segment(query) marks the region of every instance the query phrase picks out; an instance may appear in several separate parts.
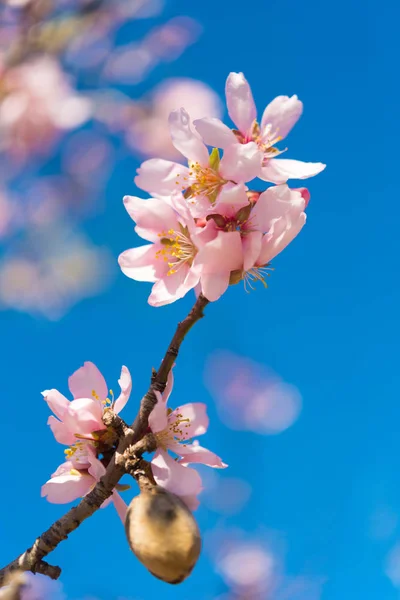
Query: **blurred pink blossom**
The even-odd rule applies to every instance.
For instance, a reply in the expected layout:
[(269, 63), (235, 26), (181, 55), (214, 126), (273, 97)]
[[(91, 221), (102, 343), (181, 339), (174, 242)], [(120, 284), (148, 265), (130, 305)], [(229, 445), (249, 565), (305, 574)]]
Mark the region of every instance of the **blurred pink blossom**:
[(205, 372), (205, 382), (216, 403), (221, 418), (226, 424), (234, 429), (253, 431), (260, 434), (275, 434), (280, 433), (290, 427), (298, 418), (301, 408), (301, 397), (299, 391), (293, 386), (284, 382), (280, 377), (264, 366), (247, 358), (236, 355), (228, 351), (215, 351), (208, 359)]
[(39, 57), (5, 71), (2, 81), (2, 88), (5, 94), (0, 105), (0, 147), (19, 160), (23, 160), (33, 153), (46, 153), (49, 149), (58, 139), (62, 132), (76, 127), (85, 122), (91, 116), (91, 102), (74, 91), (58, 62), (49, 57)]
[(206, 538), (206, 543), (217, 571), (229, 589), (229, 593), (222, 597), (226, 600), (320, 600), (325, 579), (318, 575), (292, 575), (285, 573), (285, 546), (281, 534), (271, 533), (264, 533), (250, 535), (242, 531), (233, 529), (227, 530), (217, 528)]
[(140, 83), (161, 61), (171, 61), (177, 59), (189, 45), (193, 44), (199, 36), (200, 28), (197, 22), (187, 17), (180, 16), (174, 18), (154, 29), (143, 39), (118, 48), (111, 54), (104, 66), (104, 75), (109, 80), (132, 84)]
[(13, 204), (6, 191), (0, 188), (0, 240), (5, 237), (11, 231), (15, 208)]
[(52, 222), (47, 225), (30, 229), (28, 237), (20, 244), (15, 244), (5, 253), (0, 262), (0, 309), (10, 308), (36, 315), (41, 315), (52, 320), (61, 318), (72, 306), (83, 298), (97, 295), (107, 287), (111, 278), (113, 261), (107, 248), (94, 246), (84, 235), (73, 232), (68, 226)]
[(172, 78), (164, 81), (153, 90), (148, 100), (144, 100), (144, 108), (132, 122), (126, 133), (127, 143), (136, 151), (142, 155), (151, 157), (157, 155), (167, 159), (176, 160), (181, 160), (181, 155), (172, 143), (168, 123), (169, 114), (174, 110), (184, 107), (194, 120), (204, 116), (221, 117), (222, 107), (219, 97), (209, 86), (200, 81), (182, 78)]

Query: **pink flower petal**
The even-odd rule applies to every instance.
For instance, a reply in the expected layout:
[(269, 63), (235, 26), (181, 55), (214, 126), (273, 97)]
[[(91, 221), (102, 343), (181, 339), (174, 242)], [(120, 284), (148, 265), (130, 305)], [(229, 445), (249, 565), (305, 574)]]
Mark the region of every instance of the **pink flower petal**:
[(118, 492), (114, 491), (111, 498), (115, 508), (123, 524), (125, 524), (126, 517), (127, 511), (127, 505)]
[(168, 417), (168, 423), (172, 424), (178, 420), (187, 419), (187, 421), (180, 423), (178, 428), (182, 430), (186, 439), (189, 439), (196, 436), (204, 434), (207, 430), (209, 423), (209, 419), (206, 413), (208, 407), (203, 403), (188, 403), (174, 409)]
[(292, 190), (286, 185), (280, 185), (271, 187), (261, 194), (252, 211), (251, 216), (251, 223), (254, 228), (265, 233), (269, 232), (274, 221), (283, 217), (289, 213), (297, 217), (305, 209), (305, 202), (300, 192)]
[(53, 413), (60, 419), (62, 420), (64, 412), (66, 411), (69, 405), (69, 400), (56, 389), (46, 390), (47, 391), (42, 392), (43, 397), (48, 404)]
[(228, 146), (235, 143), (239, 143), (238, 140), (232, 130), (219, 119), (214, 117), (202, 118), (194, 121), (194, 126), (206, 144), (213, 147), (225, 149)]
[(179, 110), (172, 111), (169, 117), (169, 125), (172, 142), (176, 149), (190, 161), (197, 162), (201, 165), (208, 165), (209, 159), (209, 154), (205, 145), (197, 132), (192, 130), (191, 123), (189, 115), (183, 107)]
[(49, 502), (56, 504), (63, 504), (71, 502), (86, 495), (90, 490), (94, 483), (94, 479), (88, 474), (82, 472), (78, 475), (74, 474), (68, 474), (60, 475), (51, 479), (42, 486), (41, 491), (41, 496), (46, 497)]
[(260, 254), (263, 235), (261, 231), (252, 231), (244, 236), (242, 240), (243, 253), (244, 257), (243, 269), (247, 271), (256, 264), (257, 259)]
[(229, 183), (224, 186), (219, 195), (216, 203), (212, 211), (213, 213), (217, 213), (229, 218), (233, 218), (240, 209), (241, 208), (249, 205), (249, 201), (246, 192), (246, 186), (242, 183), (237, 185)]
[(132, 196), (125, 196), (123, 200), (126, 209), (130, 216), (136, 223), (135, 230), (140, 237), (149, 241), (155, 242), (159, 242), (161, 233), (166, 232), (170, 229), (176, 230), (179, 226), (178, 220), (175, 212), (164, 200), (156, 198), (150, 198), (146, 200)]
[(214, 239), (207, 242), (200, 250), (196, 258), (198, 264), (202, 265), (202, 279), (204, 274), (227, 272), (241, 268), (243, 261), (242, 245), (240, 233), (236, 231), (232, 232), (219, 231)]
[(198, 272), (194, 269), (185, 264), (178, 269), (175, 273), (165, 277), (154, 284), (153, 288), (148, 300), (149, 304), (153, 306), (162, 306), (173, 302), (178, 299), (182, 298), (188, 291), (197, 285), (200, 276)]
[(269, 130), (272, 134), (277, 133), (282, 139), (285, 138), (301, 116), (303, 109), (303, 103), (298, 99), (297, 95), (293, 95), (292, 97), (284, 96), (278, 96), (267, 106), (263, 114), (261, 125), (261, 135), (266, 127), (270, 126)]
[(132, 381), (130, 373), (127, 367), (123, 366), (121, 371), (121, 375), (118, 383), (121, 389), (121, 392), (114, 405), (114, 411), (118, 414), (125, 406), (129, 399), (132, 388)]
[(165, 403), (166, 405), (167, 403), (173, 388), (174, 382), (174, 378), (172, 369), (171, 369), (168, 375), (167, 382), (165, 389), (163, 393), (163, 399)]
[(121, 270), (125, 275), (135, 280), (140, 281), (155, 282), (158, 278), (156, 271), (157, 262), (155, 254), (159, 246), (152, 244), (136, 247), (125, 251), (119, 255), (118, 260)]
[(64, 422), (70, 431), (78, 434), (85, 435), (90, 434), (94, 431), (104, 429), (106, 429), (102, 421), (103, 408), (99, 401), (88, 398), (79, 398), (71, 402), (68, 410), (64, 416)]
[(155, 454), (151, 462), (152, 472), (156, 483), (171, 492), (179, 496), (188, 496), (197, 495), (202, 489), (202, 482), (199, 473), (193, 469), (185, 467), (177, 462), (165, 451), (158, 449)]
[(182, 448), (181, 457), (178, 462), (186, 466), (186, 465), (194, 463), (202, 464), (210, 467), (217, 468), (226, 468), (228, 465), (222, 462), (221, 458), (214, 453), (207, 449), (199, 445), (198, 442), (194, 442), (194, 443)]
[(205, 273), (201, 278), (201, 285), (202, 293), (210, 302), (214, 302), (218, 300), (225, 292), (229, 286), (230, 276), (230, 272), (226, 271), (221, 273)]
[(269, 235), (264, 236), (261, 252), (258, 260), (258, 264), (263, 265), (269, 262), (281, 252), (298, 234), (300, 232), (306, 221), (306, 214), (302, 212), (293, 224), (288, 218), (283, 219), (283, 224), (279, 222), (276, 224), (279, 230)]
[(51, 476), (51, 478), (57, 477), (57, 476), (61, 475), (70, 474), (71, 469), (74, 469), (75, 467), (72, 461), (67, 461), (63, 463), (62, 463)]
[(89, 474), (93, 477), (97, 483), (104, 474), (105, 474), (106, 470), (104, 466), (101, 462), (95, 455), (94, 451), (88, 452), (88, 458), (90, 466), (88, 470)]
[(157, 402), (149, 416), (148, 423), (150, 428), (153, 433), (155, 433), (165, 430), (168, 424), (166, 402), (163, 398), (160, 392), (154, 391), (157, 398)]
[(242, 73), (231, 72), (227, 79), (226, 86), (226, 98), (229, 115), (239, 131), (244, 135), (248, 134), (257, 115), (256, 107), (254, 101), (250, 87), (247, 81)]
[(177, 163), (155, 158), (143, 162), (137, 172), (138, 173), (135, 179), (135, 184), (140, 188), (150, 193), (154, 193), (161, 196), (167, 196), (176, 191), (182, 189), (182, 185), (177, 185), (177, 181), (189, 176), (189, 169)]
[(50, 427), (53, 434), (57, 442), (68, 446), (72, 445), (76, 440), (74, 432), (69, 429), (64, 422), (58, 421), (54, 416), (50, 416), (47, 421), (47, 423)]
[(107, 385), (103, 376), (95, 365), (91, 362), (85, 362), (83, 366), (79, 369), (71, 376), (69, 377), (68, 382), (69, 388), (74, 398), (93, 398), (93, 390), (101, 400), (105, 399), (108, 394), (108, 390)]
[(196, 495), (186, 495), (184, 496), (180, 496), (181, 500), (186, 504), (189, 509), (193, 512), (199, 507), (200, 503)]
[(305, 179), (316, 175), (325, 169), (326, 165), (322, 163), (317, 163), (305, 162), (289, 159), (270, 159), (265, 166), (262, 167), (259, 177), (266, 181), (278, 184), (284, 183), (289, 179)]
[(233, 144), (225, 148), (223, 156), (220, 163), (220, 172), (223, 178), (237, 183), (248, 182), (260, 175), (262, 162), (263, 158), (263, 154), (254, 142), (250, 142), (245, 144)]

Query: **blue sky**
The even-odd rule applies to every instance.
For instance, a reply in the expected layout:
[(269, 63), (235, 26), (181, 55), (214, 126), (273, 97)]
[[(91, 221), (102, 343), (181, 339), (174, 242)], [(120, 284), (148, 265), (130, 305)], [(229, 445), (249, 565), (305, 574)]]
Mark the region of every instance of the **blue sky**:
[[(398, 191), (393, 178), (396, 135), (388, 136), (389, 127), (398, 129), (394, 52), (383, 61), (385, 44), (389, 48), (393, 25), (365, 3), (338, 1), (334, 3), (279, 1), (185, 3), (181, 0), (169, 3), (160, 21), (181, 12), (197, 19), (204, 25), (203, 37), (176, 62), (158, 67), (138, 91), (142, 92), (166, 76), (184, 76), (205, 80), (223, 97), (225, 78), (230, 71), (243, 71), (250, 82), (260, 112), (276, 94), (297, 94), (305, 104), (304, 115), (288, 139), (289, 157), (327, 163), (326, 172), (308, 182), (311, 193), (307, 225), (295, 242), (276, 260), (267, 291), (261, 287), (248, 295), (237, 285), (217, 303), (208, 307), (206, 318), (191, 332), (176, 366), (175, 403), (205, 401), (212, 419), (206, 443), (230, 464), (229, 476), (246, 478), (254, 488), (251, 498), (240, 514), (224, 520), (226, 526), (238, 526), (251, 533), (261, 530), (278, 532), (286, 544), (286, 572), (326, 578), (321, 600), (394, 600), (400, 596), (384, 573), (385, 556), (400, 539), (400, 527), (379, 538), (371, 534), (371, 524), (382, 511), (400, 515), (398, 438), (400, 414), (398, 356), (400, 286), (398, 282), (397, 223), (400, 212), (396, 198)], [(66, 391), (67, 377), (87, 359), (97, 364), (113, 388), (123, 363), (131, 369), (135, 389), (123, 417), (130, 420), (147, 385), (152, 365), (157, 367), (178, 320), (188, 313), (193, 297), (156, 310), (146, 304), (149, 287), (118, 275), (113, 286), (100, 297), (82, 302), (58, 322), (49, 322), (13, 312), (2, 313), (3, 364), (2, 393), (3, 493), (0, 500), (0, 562), (5, 563), (31, 544), (35, 537), (63, 512), (63, 507), (48, 505), (40, 496), (40, 487), (63, 458), (46, 425), (48, 413), (39, 391), (53, 386)], [(162, 594), (165, 600), (210, 599), (225, 590), (205, 552), (190, 579), (174, 588), (153, 579), (129, 553), (117, 515), (109, 508), (88, 521), (52, 554), (51, 561), (62, 566), (66, 592), (73, 599), (91, 595), (106, 600), (122, 597), (149, 600)], [(304, 408), (296, 425), (274, 438), (230, 431), (221, 423), (202, 379), (207, 358), (214, 348), (227, 349), (267, 365), (301, 390)], [(96, 243), (108, 245), (116, 258), (121, 251), (138, 243), (120, 198), (127, 193), (136, 193), (133, 178), (138, 162), (124, 152), (107, 189), (105, 211), (86, 223), (86, 230)], [(202, 532), (211, 531), (222, 518), (202, 506), (197, 514)], [(126, 38), (138, 35), (135, 23), (123, 33)]]

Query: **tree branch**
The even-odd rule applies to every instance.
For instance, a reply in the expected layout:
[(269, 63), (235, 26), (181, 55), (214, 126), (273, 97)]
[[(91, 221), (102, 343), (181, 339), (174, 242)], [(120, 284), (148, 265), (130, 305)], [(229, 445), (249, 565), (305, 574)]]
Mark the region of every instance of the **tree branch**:
[(0, 571), (0, 587), (4, 584), (5, 576), (15, 570), (38, 572), (55, 579), (59, 577), (61, 569), (46, 563), (42, 559), (55, 549), (61, 541), (65, 540), (71, 532), (78, 528), (82, 522), (93, 514), (113, 492), (114, 487), (125, 473), (130, 473), (143, 486), (143, 481), (147, 479), (147, 485), (151, 484), (151, 473), (146, 462), (141, 459), (142, 453), (155, 450), (155, 440), (152, 434), (145, 435), (148, 428), (148, 418), (156, 402), (155, 391), (164, 392), (168, 376), (176, 359), (181, 345), (186, 335), (193, 325), (203, 317), (203, 309), (209, 302), (204, 296), (200, 295), (187, 317), (179, 323), (158, 371), (153, 377), (148, 391), (141, 401), (138, 414), (132, 426), (128, 427), (121, 418), (110, 410), (105, 411), (103, 418), (106, 425), (113, 427), (120, 437), (118, 446), (107, 467), (106, 472), (90, 493), (86, 495), (77, 506), (72, 508), (46, 531), (36, 539), (32, 547), (26, 551)]
[(163, 392), (165, 388), (169, 374), (178, 355), (182, 343), (186, 335), (195, 323), (204, 316), (203, 311), (205, 307), (209, 302), (201, 293), (195, 304), (185, 319), (178, 324), (177, 328), (157, 373), (152, 375), (152, 382), (148, 391), (142, 399), (138, 414), (132, 426), (134, 433), (133, 441), (140, 439), (144, 434), (148, 426), (148, 418), (156, 402), (156, 397), (153, 391)]

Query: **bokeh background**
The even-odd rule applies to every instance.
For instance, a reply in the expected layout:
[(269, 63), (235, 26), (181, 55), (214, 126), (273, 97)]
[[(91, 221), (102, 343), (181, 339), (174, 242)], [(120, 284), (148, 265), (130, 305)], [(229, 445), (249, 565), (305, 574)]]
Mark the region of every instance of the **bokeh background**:
[[(135, 385), (123, 417), (130, 421), (149, 382), (151, 367), (158, 366), (176, 324), (193, 304), (193, 296), (158, 310), (147, 305), (149, 286), (129, 280), (120, 273), (115, 259), (122, 250), (140, 244), (121, 202), (123, 194), (140, 194), (132, 181), (141, 159), (155, 154), (174, 159), (165, 128), (167, 110), (185, 104), (196, 117), (196, 111), (224, 115), (224, 82), (229, 71), (243, 71), (250, 82), (260, 112), (275, 95), (297, 93), (305, 105), (304, 115), (288, 138), (289, 157), (326, 162), (326, 171), (308, 183), (311, 194), (306, 227), (292, 245), (276, 259), (268, 287), (246, 293), (241, 286), (233, 286), (218, 303), (208, 306), (205, 319), (192, 330), (176, 366), (172, 406), (188, 401), (206, 401), (211, 422), (204, 444), (219, 454), (230, 468), (220, 472), (202, 470), (205, 486), (197, 516), (204, 538), (204, 552), (190, 579), (175, 588), (152, 578), (130, 553), (120, 521), (112, 507), (98, 512), (51, 555), (51, 563), (61, 565), (63, 592), (68, 600), (189, 600), (394, 600), (400, 597), (399, 373), (398, 356), (400, 287), (398, 283), (398, 186), (394, 179), (398, 125), (395, 70), (396, 15), (390, 20), (377, 5), (341, 0), (331, 3), (266, 0), (188, 3), (181, 0), (85, 1), (39, 2), (36, 13), (26, 0), (3, 0), (0, 9), (0, 305), (2, 360), (0, 564), (9, 562), (65, 511), (40, 499), (40, 488), (64, 457), (46, 424), (48, 409), (39, 392), (53, 386), (67, 393), (67, 377), (86, 360), (94, 361), (114, 389), (122, 364), (129, 366)], [(50, 52), (44, 63), (38, 50)]]

